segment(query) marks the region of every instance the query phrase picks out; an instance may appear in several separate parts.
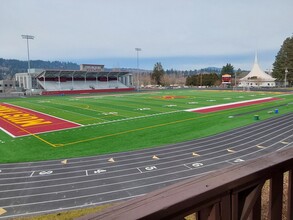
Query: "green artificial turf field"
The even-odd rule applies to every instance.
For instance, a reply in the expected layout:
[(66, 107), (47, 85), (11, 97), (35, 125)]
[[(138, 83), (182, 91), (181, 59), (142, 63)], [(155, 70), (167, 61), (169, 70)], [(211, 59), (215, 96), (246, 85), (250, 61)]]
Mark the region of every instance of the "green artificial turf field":
[[(49, 96), (6, 99), (0, 99), (0, 103), (8, 103), (30, 109), (83, 125), (81, 127), (13, 138), (0, 129), (0, 163), (58, 159), (63, 159), (73, 157), (86, 156), (125, 151), (160, 146), (207, 136), (242, 126), (258, 122), (253, 115), (259, 115), (260, 121), (271, 117), (277, 117), (282, 114), (293, 112), (293, 93), (289, 94), (273, 92), (243, 92), (221, 91), (188, 90), (163, 90), (150, 92), (125, 93), (104, 95), (96, 94), (73, 96)], [(242, 107), (229, 109), (212, 113), (197, 113), (183, 111), (193, 108), (257, 99), (267, 97), (276, 97), (281, 99), (275, 101)], [(274, 113), (274, 109), (278, 109), (279, 113)]]

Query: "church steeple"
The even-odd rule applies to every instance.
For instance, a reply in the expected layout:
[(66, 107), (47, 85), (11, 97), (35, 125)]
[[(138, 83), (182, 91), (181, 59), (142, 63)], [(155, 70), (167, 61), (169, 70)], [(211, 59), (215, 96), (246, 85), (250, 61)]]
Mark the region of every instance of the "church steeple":
[(258, 62), (257, 50), (256, 52), (255, 50), (255, 58), (254, 63), (257, 64)]

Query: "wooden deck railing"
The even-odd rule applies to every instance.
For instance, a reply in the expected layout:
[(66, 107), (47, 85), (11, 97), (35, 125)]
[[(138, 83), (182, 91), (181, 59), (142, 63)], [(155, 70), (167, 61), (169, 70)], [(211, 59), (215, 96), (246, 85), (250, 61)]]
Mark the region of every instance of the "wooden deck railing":
[(133, 199), (112, 207), (101, 212), (82, 217), (81, 220), (100, 219), (121, 219), (125, 220), (138, 219), (148, 219), (152, 220), (159, 219), (181, 219), (190, 214), (195, 213), (197, 220), (259, 220), (263, 219), (261, 212), (261, 205), (262, 189), (265, 182), (269, 180), (270, 184), (269, 191), (270, 195), (269, 198), (268, 219), (273, 220), (282, 220), (283, 180), (283, 174), (288, 171), (287, 208), (286, 214), (287, 220), (293, 220), (293, 206), (292, 199), (293, 195), (292, 184), (293, 156), (293, 147), (285, 150), (266, 155), (260, 158), (241, 163), (198, 177), (189, 179), (156, 191), (150, 193), (138, 198)]

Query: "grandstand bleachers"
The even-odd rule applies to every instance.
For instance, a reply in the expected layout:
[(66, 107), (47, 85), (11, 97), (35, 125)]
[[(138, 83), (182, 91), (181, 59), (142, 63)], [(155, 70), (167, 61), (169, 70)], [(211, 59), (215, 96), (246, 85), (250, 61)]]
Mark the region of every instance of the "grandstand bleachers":
[(131, 75), (127, 72), (115, 71), (107, 72), (95, 71), (97, 72), (80, 71), (82, 70), (77, 71), (71, 70), (73, 71), (65, 70), (67, 71), (59, 70), (46, 70), (37, 76), (37, 82), (43, 89), (46, 93), (54, 92), (54, 94), (61, 93), (65, 91), (75, 93), (78, 91), (95, 92), (93, 91), (99, 92), (103, 90), (109, 91), (115, 89), (115, 90), (120, 89), (135, 89), (131, 86)]
[(94, 82), (96, 81), (76, 81), (72, 82), (68, 81), (64, 82), (49, 81), (41, 82), (40, 80), (39, 84), (47, 91), (54, 91), (73, 90), (80, 90), (99, 89), (104, 89), (123, 88), (129, 88), (124, 84), (118, 81), (107, 81), (109, 82), (100, 81)]

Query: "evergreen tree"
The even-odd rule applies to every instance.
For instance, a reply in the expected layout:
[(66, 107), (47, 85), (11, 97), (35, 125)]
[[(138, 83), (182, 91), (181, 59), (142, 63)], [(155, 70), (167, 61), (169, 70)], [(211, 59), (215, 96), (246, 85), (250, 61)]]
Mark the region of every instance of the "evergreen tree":
[(234, 74), (234, 67), (229, 63), (227, 63), (225, 67), (224, 65), (221, 71), (221, 75), (226, 74), (230, 74), (232, 77)]
[(285, 70), (287, 69), (288, 72), (287, 77), (287, 81), (289, 85), (292, 85), (293, 83), (293, 35), (290, 39), (290, 37), (286, 38), (278, 53), (276, 56), (275, 61), (273, 64), (273, 72), (272, 74), (275, 79), (276, 77), (278, 81), (282, 81), (283, 82), (285, 78)]
[(161, 63), (159, 62), (157, 62), (154, 66), (153, 72), (151, 76), (151, 79), (154, 80), (157, 85), (162, 85), (162, 79), (165, 73), (164, 69), (163, 68)]

